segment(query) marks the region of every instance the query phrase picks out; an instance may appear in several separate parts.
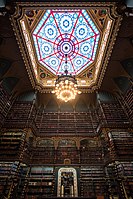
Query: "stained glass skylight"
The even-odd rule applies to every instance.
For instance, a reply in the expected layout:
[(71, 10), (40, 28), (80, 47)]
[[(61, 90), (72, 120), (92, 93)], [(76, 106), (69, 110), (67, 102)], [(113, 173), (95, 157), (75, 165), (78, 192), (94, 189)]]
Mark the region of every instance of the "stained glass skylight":
[[(41, 64), (49, 70), (56, 75), (62, 74), (67, 67), (68, 72), (73, 75), (77, 75), (78, 74), (87, 67), (93, 62), (95, 58), (98, 45), (99, 37), (100, 39), (100, 34), (97, 28), (92, 20), (88, 14), (87, 11), (82, 9), (83, 10), (47, 10), (39, 22), (34, 31), (33, 34), (34, 45), (35, 47), (38, 60)], [(66, 56), (67, 54), (67, 65), (66, 67)]]

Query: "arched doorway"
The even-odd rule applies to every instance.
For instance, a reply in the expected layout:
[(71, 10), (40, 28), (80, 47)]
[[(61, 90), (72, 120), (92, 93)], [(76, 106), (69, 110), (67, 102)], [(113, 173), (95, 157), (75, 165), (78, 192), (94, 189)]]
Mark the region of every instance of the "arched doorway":
[(57, 193), (57, 197), (78, 197), (78, 193), (77, 178), (77, 172), (75, 168), (69, 167), (71, 168), (60, 168), (58, 171), (58, 178)]

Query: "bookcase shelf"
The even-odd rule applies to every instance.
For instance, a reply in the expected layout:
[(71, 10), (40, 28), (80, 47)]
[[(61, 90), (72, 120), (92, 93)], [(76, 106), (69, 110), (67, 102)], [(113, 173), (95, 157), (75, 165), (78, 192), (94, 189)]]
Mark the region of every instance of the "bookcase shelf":
[(104, 192), (105, 180), (104, 176), (103, 167), (101, 166), (81, 166), (80, 176), (81, 192), (82, 197), (92, 198), (93, 197), (97, 197), (99, 196), (104, 197)]
[(8, 161), (24, 161), (25, 163), (29, 161), (30, 157), (29, 149), (28, 144), (26, 140), (26, 134), (23, 130), (19, 129), (21, 130), (13, 130), (1, 132), (0, 139), (0, 152), (1, 150), (0, 156), (0, 160), (3, 161), (8, 159)]
[(124, 160), (122, 161), (128, 160), (132, 160), (133, 158), (133, 137), (131, 133), (127, 131), (128, 132), (124, 131), (120, 131), (120, 130), (117, 132), (111, 132), (112, 136), (112, 141), (114, 145), (116, 156), (117, 160), (121, 161)]
[(120, 104), (118, 104), (120, 103), (116, 101), (114, 102), (109, 102), (107, 103), (101, 102), (102, 109), (104, 113), (104, 118), (102, 120), (109, 124), (117, 124), (122, 123), (122, 124), (126, 122), (130, 122), (129, 121)]
[[(7, 196), (9, 190), (14, 181), (18, 184), (18, 199), (46, 198), (55, 196), (55, 180), (58, 176), (55, 176), (55, 169), (58, 169), (60, 166), (80, 168), (78, 175), (80, 179), (81, 193), (82, 197), (93, 198), (103, 198), (110, 190), (115, 197), (121, 192), (121, 188), (124, 184), (128, 197), (132, 196), (131, 193), (133, 189), (133, 134), (129, 130), (119, 129), (117, 125), (122, 126), (126, 123), (128, 125), (129, 120), (118, 101), (106, 102), (101, 102), (101, 107), (99, 106), (93, 111), (88, 110), (88, 112), (45, 112), (45, 109), (42, 114), (38, 113), (33, 103), (25, 102), (15, 102), (12, 107), (10, 103), (9, 111), (7, 110), (9, 99), (7, 95), (6, 103), (1, 101), (4, 110), (1, 116), (5, 119), (4, 114), (8, 113), (3, 127), (7, 128), (11, 126), (20, 127), (20, 131), (14, 131), (10, 130), (5, 132), (2, 131), (0, 137), (0, 193), (5, 192), (3, 196)], [(27, 137), (21, 129), (31, 126), (31, 131), (36, 128), (36, 133), (33, 137), (33, 143), (30, 147), (29, 139), (30, 133)], [(69, 139), (74, 137), (76, 143), (73, 147), (60, 145), (60, 139)], [(132, 95), (130, 91), (125, 97), (127, 104), (129, 104), (128, 114), (132, 119)], [(52, 138), (54, 144), (49, 146), (36, 145), (42, 139), (47, 139)], [(82, 141), (86, 139), (90, 140), (85, 146)], [(98, 125), (103, 122), (103, 126), (98, 131)], [(19, 163), (24, 163), (27, 165), (20, 168)], [(67, 165), (67, 161), (63, 161), (69, 159), (71, 165)], [(105, 167), (108, 167), (108, 176), (105, 171)], [(6, 94), (2, 93), (2, 100)], [(116, 130), (113, 130), (113, 126), (115, 126)], [(114, 164), (113, 166), (109, 166), (109, 164)], [(111, 138), (109, 136), (110, 132)]]
[(58, 149), (56, 151), (56, 163), (59, 164), (63, 164), (65, 159), (69, 159), (71, 160), (71, 164), (78, 164), (80, 160), (80, 158), (79, 149), (78, 151), (76, 147), (58, 147)]
[(10, 195), (12, 191), (11, 186), (13, 189), (13, 182), (15, 182), (17, 178), (19, 178), (23, 177), (24, 174), (23, 169), (24, 164), (22, 164), (18, 161), (14, 161), (16, 162), (0, 162), (0, 195), (2, 198), (7, 196), (9, 193), (10, 191)]
[(44, 147), (38, 147), (35, 149), (33, 149), (32, 154), (32, 158), (31, 160), (33, 164), (41, 164), (39, 163), (44, 164), (54, 164), (55, 162), (55, 151), (54, 147), (46, 147), (48, 148)]
[(21, 128), (30, 127), (35, 130), (36, 130), (36, 127), (34, 121), (34, 117), (36, 114), (36, 109), (32, 102), (22, 102), (16, 101), (11, 108), (6, 118), (5, 123), (6, 128), (11, 128), (9, 127), (17, 128)]
[(54, 169), (53, 167), (37, 166), (32, 166), (30, 172), (28, 179), (28, 182), (26, 190), (25, 197), (26, 198), (30, 199), (31, 198), (44, 196), (47, 197), (51, 197), (53, 196), (54, 188), (54, 182), (55, 184), (54, 175)]
[[(50, 113), (43, 113), (43, 117), (39, 115), (36, 118), (36, 125), (39, 130), (40, 134), (41, 133), (49, 134), (56, 133), (62, 134), (60, 133), (66, 134), (71, 133), (72, 135), (76, 133), (79, 134), (88, 134), (92, 135), (94, 134), (94, 130), (97, 128), (98, 124), (98, 117), (97, 119), (96, 115), (94, 120), (94, 116), (89, 116), (93, 113), (87, 112), (89, 113), (81, 112), (74, 112), (68, 113), (70, 112), (63, 112), (65, 113), (59, 112), (54, 113), (48, 112)], [(40, 123), (41, 120), (41, 125)]]
[(133, 88), (132, 88), (130, 89), (126, 92), (126, 93), (124, 97), (124, 100), (123, 100), (125, 108), (128, 114), (131, 121), (133, 121)]
[(3, 87), (0, 85), (0, 125), (2, 126), (3, 125), (7, 115), (11, 107), (13, 102), (11, 102), (9, 94), (5, 91)]
[(21, 143), (22, 136), (22, 132), (3, 132), (0, 137), (0, 151), (1, 151), (0, 155), (0, 159), (2, 160), (6, 159), (5, 160), (9, 159), (9, 160), (13, 159), (14, 161), (14, 159), (18, 160), (19, 158), (19, 151)]

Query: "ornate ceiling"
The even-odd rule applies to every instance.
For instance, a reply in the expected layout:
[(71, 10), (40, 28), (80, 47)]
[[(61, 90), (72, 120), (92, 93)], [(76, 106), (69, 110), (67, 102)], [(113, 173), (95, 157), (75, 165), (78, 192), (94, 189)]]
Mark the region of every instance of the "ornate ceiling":
[(49, 70), (56, 75), (63, 74), (66, 69), (66, 59), (65, 55), (67, 55), (67, 67), (68, 73), (73, 75), (77, 75), (94, 62), (99, 39), (100, 33), (88, 14), (85, 10), (69, 10), (66, 9), (62, 10), (47, 10), (37, 25), (32, 35), (33, 36), (34, 44), (36, 50), (37, 58), (40, 64)]
[[(116, 3), (96, 3), (79, 3), (75, 4), (71, 3), (50, 3), (52, 4), (44, 3), (29, 3), (21, 3), (17, 4), (16, 11), (11, 17), (12, 23), (25, 64), (28, 73), (33, 87), (43, 93), (50, 93), (54, 87), (57, 76), (63, 73), (65, 68), (65, 56), (67, 53), (67, 68), (69, 73), (76, 76), (79, 88), (81, 89), (83, 93), (88, 93), (92, 92), (100, 87), (106, 71), (108, 63), (122, 18), (116, 11)], [(70, 9), (67, 9), (68, 5)]]

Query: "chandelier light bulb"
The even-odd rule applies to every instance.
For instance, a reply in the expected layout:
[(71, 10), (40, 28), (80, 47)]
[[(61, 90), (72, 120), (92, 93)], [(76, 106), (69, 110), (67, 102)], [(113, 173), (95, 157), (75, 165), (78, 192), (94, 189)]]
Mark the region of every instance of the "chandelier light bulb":
[(55, 90), (52, 91), (52, 93), (55, 93), (57, 97), (57, 99), (60, 99), (66, 102), (71, 101), (69, 100), (75, 99), (75, 98), (77, 94), (81, 94), (81, 91), (77, 89), (77, 82), (75, 78), (76, 77), (71, 76), (73, 75), (64, 74), (66, 75), (62, 75), (57, 78), (55, 84)]
[(65, 84), (68, 84), (68, 80), (65, 80)]

